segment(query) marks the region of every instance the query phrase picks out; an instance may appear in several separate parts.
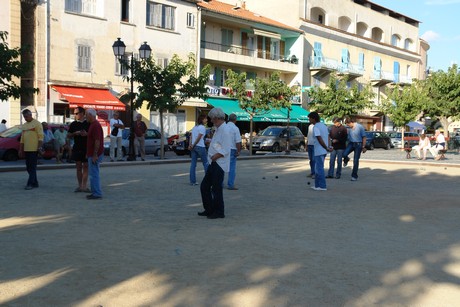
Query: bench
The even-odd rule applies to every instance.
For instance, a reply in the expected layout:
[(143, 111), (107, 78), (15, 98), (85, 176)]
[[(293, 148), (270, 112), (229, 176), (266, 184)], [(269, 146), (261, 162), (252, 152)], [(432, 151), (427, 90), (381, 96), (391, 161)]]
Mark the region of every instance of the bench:
[(443, 149), (438, 151), (439, 159), (437, 160), (442, 160), (446, 159), (445, 155), (447, 151), (447, 149)]
[(411, 159), (411, 154), (412, 148), (410, 147), (405, 147), (403, 148), (406, 153), (406, 157), (407, 159)]

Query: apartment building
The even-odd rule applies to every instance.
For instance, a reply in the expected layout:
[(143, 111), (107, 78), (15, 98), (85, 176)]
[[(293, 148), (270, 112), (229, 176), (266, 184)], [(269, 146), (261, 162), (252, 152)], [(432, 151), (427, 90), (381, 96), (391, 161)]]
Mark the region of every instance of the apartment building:
[[(40, 93), (31, 101), (22, 101), (20, 108), (29, 107), (35, 108), (39, 120), (54, 122), (67, 122), (72, 120), (69, 110), (77, 106), (97, 108), (100, 121), (105, 125), (114, 110), (122, 111), (122, 118), (126, 124), (130, 122), (129, 103), (121, 103), (123, 95), (129, 93), (130, 85), (124, 78), (130, 72), (122, 68), (111, 47), (119, 37), (126, 45), (125, 59), (130, 61), (132, 53), (134, 58), (138, 59), (139, 48), (145, 42), (151, 46), (153, 58), (161, 65), (166, 65), (174, 53), (186, 60), (189, 53), (198, 54), (197, 6), (195, 1), (167, 0), (118, 0), (114, 1), (96, 0), (72, 0), (28, 1), (36, 4), (26, 12), (24, 1), (9, 0), (11, 7), (19, 10), (17, 15), (12, 8), (8, 15), (23, 27), (13, 36), (22, 43), (26, 42), (30, 45), (35, 65), (32, 77), (34, 86), (40, 88)], [(186, 122), (194, 123), (196, 106), (206, 106), (205, 102), (189, 100), (174, 114), (166, 114), (166, 127), (168, 135), (186, 131)], [(152, 127), (159, 127), (159, 114), (142, 108), (140, 111)], [(29, 20), (29, 24), (25, 26), (24, 19)]]
[[(303, 31), (305, 40), (302, 71), (302, 86), (325, 86), (332, 72), (342, 75), (347, 75), (350, 83), (365, 84), (371, 82), (376, 95), (375, 102), (376, 107), (386, 96), (389, 86), (398, 83), (402, 85), (411, 83), (413, 79), (422, 79), (426, 77), (428, 43), (419, 38), (419, 21), (367, 0), (287, 0), (283, 1), (267, 0), (263, 1), (253, 0), (239, 1), (239, 3), (249, 9), (260, 13)], [(392, 123), (374, 107), (360, 114), (360, 121), (369, 129), (392, 129)], [(234, 3), (230, 0), (221, 0), (227, 3)]]
[[(275, 71), (280, 71), (282, 81), (291, 86), (300, 85), (303, 77), (301, 68), (304, 64), (302, 30), (263, 16), (257, 12), (248, 10), (243, 3), (225, 3), (213, 0), (198, 2), (200, 28), (200, 57), (201, 65), (210, 64), (212, 73), (208, 86), (208, 92), (210, 96), (207, 100), (209, 107), (214, 106), (222, 107), (226, 113), (237, 113), (240, 127), (245, 127), (243, 122), (249, 122), (249, 115), (239, 108), (238, 102), (228, 98), (229, 89), (225, 86), (226, 74), (228, 69), (239, 72), (245, 72), (248, 80), (248, 95), (252, 94), (249, 79), (265, 78)], [(253, 121), (270, 123), (277, 122), (288, 122), (288, 116), (291, 123), (308, 122), (307, 113), (301, 106), (301, 100), (300, 96), (293, 99), (293, 109), (289, 116), (287, 110), (275, 110), (260, 117), (256, 117)]]

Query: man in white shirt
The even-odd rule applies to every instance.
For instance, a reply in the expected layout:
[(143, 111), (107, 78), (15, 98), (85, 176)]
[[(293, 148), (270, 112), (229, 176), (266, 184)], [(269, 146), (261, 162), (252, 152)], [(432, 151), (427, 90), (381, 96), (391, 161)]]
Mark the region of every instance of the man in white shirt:
[(227, 125), (230, 131), (232, 139), (231, 144), (230, 165), (227, 185), (229, 190), (239, 190), (234, 185), (236, 174), (236, 166), (237, 158), (240, 154), (242, 142), (241, 136), (239, 128), (235, 124), (238, 117), (234, 114), (229, 114), (229, 120)]
[(315, 173), (315, 169), (314, 150), (314, 142), (315, 138), (313, 132), (314, 124), (310, 123), (309, 128), (308, 126), (307, 143), (307, 149), (309, 161), (310, 169), (310, 174), (307, 176), (314, 179)]
[(205, 176), (202, 181), (200, 188), (204, 211), (198, 213), (199, 216), (205, 216), (209, 219), (225, 218), (224, 209), (223, 190), (222, 186), (225, 172), (229, 171), (232, 137), (227, 125), (225, 122), (225, 114), (221, 108), (213, 108), (208, 115), (216, 128), (216, 130), (212, 138), (208, 151), (208, 159), (209, 163)]
[(444, 136), (442, 132), (439, 129), (435, 131), (435, 138), (436, 138), (434, 146), (433, 145), (430, 149), (430, 151), (434, 158), (435, 156), (435, 160), (439, 160), (441, 159), (441, 155), (439, 153), (440, 150), (444, 150), (446, 145), (446, 141)]
[(0, 124), (0, 133), (6, 130), (7, 130), (6, 122), (8, 122), (4, 119), (3, 118)]
[[(110, 127), (111, 131), (110, 138), (110, 161), (113, 162), (115, 158), (115, 149), (117, 149), (117, 161), (123, 161), (122, 142), (122, 131), (125, 127), (123, 123), (119, 118), (119, 112), (115, 111), (113, 114), (113, 118), (110, 121)], [(114, 132), (115, 130), (116, 134)]]
[(327, 126), (323, 123), (320, 122), (320, 115), (316, 112), (311, 112), (308, 116), (310, 123), (314, 125), (313, 133), (315, 137), (314, 142), (314, 151), (315, 173), (315, 185), (311, 187), (313, 190), (320, 191), (327, 191), (326, 182), (324, 168), (324, 164), (325, 158), (328, 152), (333, 150), (329, 148), (328, 142), (328, 138), (329, 132)]

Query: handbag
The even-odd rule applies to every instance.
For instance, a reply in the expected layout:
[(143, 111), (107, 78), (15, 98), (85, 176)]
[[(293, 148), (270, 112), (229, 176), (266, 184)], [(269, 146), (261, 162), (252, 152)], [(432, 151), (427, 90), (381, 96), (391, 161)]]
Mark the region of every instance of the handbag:
[[(118, 134), (119, 128), (117, 127), (113, 127), (115, 128), (111, 131), (111, 135), (116, 137)], [(119, 123), (118, 119), (117, 122), (118, 123)]]

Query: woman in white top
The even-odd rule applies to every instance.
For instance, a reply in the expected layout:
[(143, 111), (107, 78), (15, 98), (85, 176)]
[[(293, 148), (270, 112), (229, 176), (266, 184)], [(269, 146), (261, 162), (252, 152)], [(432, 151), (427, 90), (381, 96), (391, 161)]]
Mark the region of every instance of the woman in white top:
[[(426, 156), (427, 150), (429, 150), (431, 146), (429, 138), (424, 134), (421, 134), (420, 137), (419, 143), (418, 145), (413, 147), (413, 151), (414, 149), (417, 155), (418, 159), (419, 160), (426, 160)], [(423, 152), (423, 156), (422, 154)]]
[(201, 161), (202, 161), (205, 173), (206, 173), (208, 166), (207, 152), (205, 146), (206, 130), (205, 126), (207, 123), (207, 115), (200, 115), (197, 120), (196, 126), (192, 129), (190, 139), (189, 148), (191, 155), (190, 175), (189, 176), (190, 181), (190, 185), (197, 185), (196, 178), (196, 169), (198, 157), (200, 157)]

